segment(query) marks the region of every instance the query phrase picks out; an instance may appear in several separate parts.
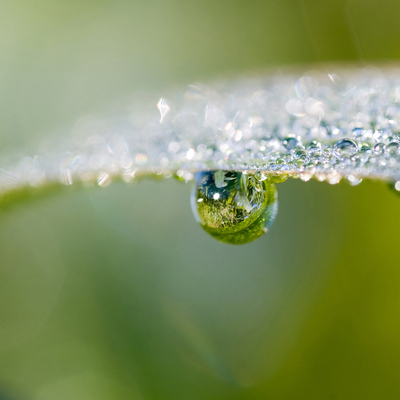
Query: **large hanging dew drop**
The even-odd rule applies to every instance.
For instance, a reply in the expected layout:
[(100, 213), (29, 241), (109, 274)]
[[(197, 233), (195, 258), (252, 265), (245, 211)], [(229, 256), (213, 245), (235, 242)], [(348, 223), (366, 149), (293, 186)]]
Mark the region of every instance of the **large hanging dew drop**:
[(191, 196), (192, 208), (195, 218), (208, 233), (218, 240), (232, 244), (242, 244), (250, 242), (258, 238), (270, 228), (276, 216), (278, 207), (276, 186), (268, 179), (257, 179), (256, 174), (240, 172), (220, 170), (216, 171), (198, 172), (195, 176), (196, 183)]

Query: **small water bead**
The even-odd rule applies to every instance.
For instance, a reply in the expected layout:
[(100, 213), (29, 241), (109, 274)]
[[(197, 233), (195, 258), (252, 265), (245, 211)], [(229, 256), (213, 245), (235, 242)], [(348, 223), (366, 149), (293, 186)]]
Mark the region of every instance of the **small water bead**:
[(195, 185), (192, 192), (191, 203), (195, 218), (210, 235), (223, 242), (233, 244), (242, 244), (250, 242), (258, 238), (270, 228), (276, 216), (278, 204), (276, 187), (271, 179), (258, 180), (256, 174), (232, 171), (204, 171), (195, 174)]
[(323, 155), (327, 157), (330, 157), (332, 153), (332, 149), (330, 147), (326, 146), (323, 150)]
[(285, 165), (285, 162), (280, 158), (276, 160), (276, 165), (279, 170), (282, 170), (282, 166)]
[(294, 154), (294, 158), (296, 159), (300, 159), (305, 160), (303, 159), (307, 158), (307, 156), (306, 152), (302, 150), (297, 150)]
[(399, 196), (400, 196), (400, 181), (396, 181), (394, 182), (388, 183), (388, 187), (395, 193)]
[(364, 143), (361, 145), (360, 152), (368, 155), (371, 155), (372, 153), (371, 147), (368, 144)]
[(326, 159), (327, 160), (325, 156), (318, 154), (314, 154), (316, 155), (312, 155), (310, 158), (311, 163), (315, 164), (314, 165), (326, 163)]
[(392, 141), (400, 142), (400, 133), (398, 132), (396, 132), (392, 134)]
[(373, 151), (375, 155), (379, 155), (383, 154), (385, 146), (385, 144), (383, 143), (379, 143), (375, 145)]
[(274, 163), (270, 163), (269, 165), (269, 169), (272, 171), (276, 171), (278, 168), (276, 164)]
[(301, 164), (308, 163), (309, 159), (309, 158), (303, 147), (295, 147), (293, 155), (294, 159), (299, 161), (300, 159)]
[(356, 186), (360, 184), (362, 181), (362, 179), (357, 177), (353, 175), (349, 175), (348, 177), (347, 175), (347, 179), (352, 186)]
[(385, 146), (384, 153), (389, 156), (394, 156), (399, 154), (400, 150), (400, 144), (397, 142), (392, 142)]
[(314, 140), (309, 144), (307, 148), (308, 150), (308, 154), (311, 155), (316, 153), (320, 153), (321, 151), (321, 144), (317, 141)]
[(335, 143), (333, 151), (334, 156), (338, 159), (341, 160), (349, 159), (350, 158), (356, 154), (358, 150), (357, 144), (352, 140), (348, 139), (342, 139)]
[(299, 140), (294, 136), (288, 136), (283, 140), (283, 144), (284, 146), (287, 150), (291, 150), (295, 148), (299, 144)]

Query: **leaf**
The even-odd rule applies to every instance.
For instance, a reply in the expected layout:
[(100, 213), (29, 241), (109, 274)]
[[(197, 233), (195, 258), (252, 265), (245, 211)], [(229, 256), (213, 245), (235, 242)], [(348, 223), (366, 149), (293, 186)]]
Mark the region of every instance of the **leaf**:
[(0, 190), (3, 194), (3, 203), (32, 192), (31, 187), (44, 188), (74, 184), (106, 186), (117, 179), (129, 182), (144, 176), (168, 177), (173, 174), (185, 181), (192, 180), (194, 172), (201, 170), (256, 170), (275, 175), (283, 174), (306, 181), (313, 178), (335, 184), (345, 176), (353, 186), (365, 178), (396, 182), (400, 177), (400, 69), (396, 67), (364, 68), (322, 67), (319, 72), (307, 73), (290, 70), (283, 73), (261, 77), (250, 77), (207, 85), (193, 84), (164, 98), (142, 101), (139, 97), (125, 107), (125, 114), (106, 117), (85, 117), (79, 120), (70, 137), (60, 137), (49, 145), (39, 147), (37, 153), (9, 165), (4, 163), (0, 173)]

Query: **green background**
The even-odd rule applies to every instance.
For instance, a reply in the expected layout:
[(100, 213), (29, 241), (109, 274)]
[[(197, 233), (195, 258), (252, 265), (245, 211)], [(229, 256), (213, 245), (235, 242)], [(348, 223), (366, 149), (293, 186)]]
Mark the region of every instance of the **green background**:
[[(382, 183), (364, 182), (357, 187), (291, 180), (279, 185), (280, 211), (271, 232), (251, 244), (236, 247), (214, 241), (193, 221), (189, 201), (191, 186), (170, 180), (161, 182), (144, 181), (136, 185), (114, 184), (106, 188), (74, 191), (14, 206), (0, 214), (0, 391), (6, 399), (63, 400), (136, 399), (140, 400), (279, 399), (399, 399), (400, 395), (400, 259), (399, 251), (400, 199)], [(78, 119), (89, 114), (103, 115), (139, 92), (160, 92), (195, 81), (204, 81), (289, 65), (337, 61), (357, 61), (363, 64), (400, 58), (400, 2), (387, 0), (325, 1), (226, 1), (143, 0), (137, 1), (53, 1), (1, 0), (0, 7), (0, 150), (2, 156), (35, 151), (45, 138), (69, 133)]]

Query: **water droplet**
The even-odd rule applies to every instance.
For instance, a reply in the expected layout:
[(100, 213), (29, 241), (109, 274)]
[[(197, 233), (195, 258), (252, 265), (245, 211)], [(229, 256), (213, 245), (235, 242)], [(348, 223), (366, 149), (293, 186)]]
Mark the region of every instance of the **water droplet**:
[(376, 155), (381, 155), (383, 153), (385, 145), (383, 144), (385, 143), (379, 143), (375, 145), (373, 150)]
[(298, 148), (294, 153), (293, 155), (295, 159), (300, 160), (307, 163), (309, 160), (306, 153), (302, 148)]
[(389, 156), (394, 156), (399, 154), (400, 150), (400, 144), (397, 142), (390, 142), (385, 148), (385, 154), (387, 154)]
[(362, 144), (360, 151), (360, 152), (365, 154), (368, 155), (372, 154), (372, 151), (369, 145), (367, 144)]
[(321, 151), (321, 144), (317, 141), (314, 140), (309, 144), (307, 148), (308, 150), (308, 154), (310, 155), (315, 154), (319, 154)]
[(397, 182), (393, 182), (388, 184), (390, 189), (394, 191), (397, 195), (400, 195), (400, 181), (395, 181)]
[(283, 140), (283, 144), (284, 146), (287, 150), (291, 150), (295, 148), (298, 144), (299, 143), (298, 139), (294, 136), (288, 136)]
[(278, 204), (277, 199), (277, 193), (275, 185), (268, 179), (262, 181), (258, 180), (254, 174), (231, 171), (209, 171), (195, 173), (195, 185), (191, 197), (192, 210), (196, 219), (207, 232), (216, 239), (226, 243), (235, 244), (242, 244), (250, 242), (258, 238), (268, 230), (276, 217)]
[(342, 139), (335, 143), (333, 153), (336, 158), (340, 160), (342, 160), (350, 158), (356, 154), (358, 149), (357, 144), (353, 141), (349, 139)]
[(350, 185), (355, 186), (359, 185), (362, 181), (362, 179), (357, 177), (353, 175), (348, 175), (347, 178), (348, 182), (349, 180)]

